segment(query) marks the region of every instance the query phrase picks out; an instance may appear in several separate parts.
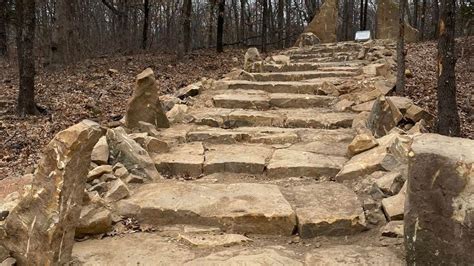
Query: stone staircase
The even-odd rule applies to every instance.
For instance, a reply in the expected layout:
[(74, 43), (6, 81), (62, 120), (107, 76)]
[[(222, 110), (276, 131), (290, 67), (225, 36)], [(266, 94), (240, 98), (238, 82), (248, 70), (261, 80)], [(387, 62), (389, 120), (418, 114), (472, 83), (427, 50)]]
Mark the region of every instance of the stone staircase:
[[(386, 42), (357, 43), (347, 42), (292, 49), (282, 52), (291, 59), (288, 64), (264, 63), (262, 67), (263, 72), (245, 73), (217, 81), (188, 102), (180, 121), (169, 128), (156, 133), (156, 138), (169, 144), (169, 152), (150, 154), (157, 169), (166, 179), (131, 186), (131, 196), (113, 204), (113, 209), (116, 216), (133, 218), (141, 225), (152, 226), (152, 232), (132, 234), (75, 243), (74, 254), (79, 262), (87, 264), (114, 265), (118, 264), (173, 265), (315, 265), (356, 264), (402, 265), (398, 252), (400, 245), (380, 244), (379, 228), (368, 229), (362, 198), (349, 186), (333, 181), (348, 160), (347, 147), (357, 133), (351, 126), (359, 113), (338, 106), (343, 98), (338, 96), (368, 82), (387, 80), (372, 69), (379, 63), (366, 54), (375, 47), (391, 50), (394, 44)], [(360, 89), (356, 92), (363, 96), (374, 88), (367, 85), (367, 91)], [(239, 233), (245, 240), (231, 241)]]

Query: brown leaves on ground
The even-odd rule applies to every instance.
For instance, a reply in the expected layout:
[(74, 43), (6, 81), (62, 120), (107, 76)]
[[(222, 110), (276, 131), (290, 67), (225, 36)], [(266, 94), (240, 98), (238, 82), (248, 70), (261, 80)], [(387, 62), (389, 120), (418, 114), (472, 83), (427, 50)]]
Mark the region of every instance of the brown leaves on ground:
[[(407, 62), (407, 67), (413, 74), (413, 78), (407, 78), (405, 95), (414, 100), (415, 103), (436, 115), (437, 109), (437, 41), (429, 41), (431, 42), (415, 43), (407, 45), (408, 51), (406, 58)], [(474, 91), (474, 82), (473, 75), (474, 69), (473, 65), (474, 45), (474, 37), (457, 38), (456, 47), (457, 60), (456, 67), (457, 104), (461, 122), (461, 127), (462, 137), (474, 139), (474, 121), (468, 117), (468, 113), (470, 106), (469, 100)]]
[(18, 176), (32, 171), (34, 164), (38, 161), (41, 150), (53, 137), (56, 133), (84, 119), (91, 119), (103, 124), (120, 119), (125, 112), (127, 101), (133, 91), (135, 76), (145, 68), (151, 67), (154, 71), (159, 84), (159, 88), (163, 94), (171, 93), (182, 87), (197, 81), (204, 77), (217, 79), (234, 67), (243, 66), (243, 50), (230, 50), (220, 54), (206, 50), (194, 52), (178, 63), (174, 55), (164, 54), (142, 54), (131, 56), (116, 56), (87, 60), (83, 62), (54, 70), (50, 68), (40, 68), (35, 81), (36, 91), (36, 101), (44, 115), (23, 118), (17, 117), (15, 113), (15, 106), (18, 89), (18, 81), (16, 64), (0, 61), (0, 90), (2, 97), (0, 101), (0, 180), (8, 176)]

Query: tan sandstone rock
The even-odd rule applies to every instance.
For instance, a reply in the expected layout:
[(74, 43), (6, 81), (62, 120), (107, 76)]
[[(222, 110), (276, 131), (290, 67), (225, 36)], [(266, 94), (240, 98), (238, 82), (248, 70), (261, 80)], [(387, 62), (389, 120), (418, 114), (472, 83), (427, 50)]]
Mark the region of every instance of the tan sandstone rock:
[(127, 169), (133, 173), (149, 179), (157, 179), (161, 177), (158, 172), (154, 165), (154, 163), (150, 157), (147, 151), (143, 149), (140, 145), (127, 135), (124, 129), (120, 127), (113, 129), (109, 129), (107, 132), (107, 136), (111, 150), (111, 156), (113, 156), (115, 161), (121, 162)]
[(138, 75), (136, 79), (136, 84), (134, 92), (128, 104), (125, 122), (126, 127), (131, 128), (139, 128), (139, 122), (141, 121), (149, 123), (159, 128), (169, 128), (169, 122), (164, 111), (159, 98), (158, 88), (156, 82), (152, 69), (148, 68)]
[(297, 41), (296, 46), (302, 48), (303, 48), (306, 46), (313, 46), (319, 44), (321, 41), (314, 33), (310, 32), (304, 32), (306, 33), (302, 33)]
[(109, 155), (109, 148), (106, 137), (104, 136), (99, 139), (92, 152), (91, 158), (92, 162), (96, 163), (100, 165), (103, 164), (107, 164)]
[(46, 147), (42, 158), (37, 169), (31, 188), (6, 219), (4, 226), (6, 237), (0, 240), (12, 254), (19, 264), (26, 265), (50, 265), (67, 264), (71, 259), (71, 254), (74, 241), (75, 227), (80, 215), (88, 168), (90, 161), (92, 149), (103, 133), (99, 125), (91, 121), (85, 120), (58, 133)]
[(380, 96), (375, 102), (372, 109), (367, 122), (367, 125), (376, 138), (384, 136), (391, 130), (401, 121), (403, 117), (401, 113), (397, 107), (393, 103), (390, 99), (383, 96)]
[(377, 141), (370, 132), (359, 134), (358, 134), (349, 145), (348, 148), (348, 154), (352, 156), (362, 152), (370, 149), (378, 145)]
[[(391, 0), (382, 0), (377, 3), (377, 27), (376, 39), (392, 39), (396, 40), (399, 35), (399, 11), (398, 4)], [(408, 22), (405, 22), (405, 38), (406, 42), (416, 42), (418, 39), (419, 31), (409, 25)]]
[(313, 33), (320, 39), (322, 43), (335, 42), (337, 41), (336, 34), (338, 13), (337, 0), (326, 0), (321, 7), (319, 13), (315, 15), (313, 19), (304, 30), (305, 33), (309, 32)]
[(244, 69), (247, 72), (251, 72), (249, 73), (256, 72), (262, 72), (262, 60), (263, 60), (257, 48), (253, 47), (249, 48), (245, 54)]
[(76, 228), (75, 234), (79, 237), (86, 235), (92, 235), (101, 234), (109, 232), (112, 228), (112, 216), (110, 211), (103, 207), (95, 206), (97, 205), (93, 204), (82, 208), (79, 222)]

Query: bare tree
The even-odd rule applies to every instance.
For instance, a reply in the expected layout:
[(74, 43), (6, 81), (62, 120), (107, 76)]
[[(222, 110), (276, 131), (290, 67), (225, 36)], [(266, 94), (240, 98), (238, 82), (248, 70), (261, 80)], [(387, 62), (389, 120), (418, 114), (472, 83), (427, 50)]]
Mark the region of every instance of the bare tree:
[(144, 7), (143, 5), (144, 13), (143, 27), (142, 40), (142, 49), (144, 49), (144, 51), (147, 47), (148, 37), (149, 17), (150, 9), (150, 5), (149, 0), (144, 0)]
[(403, 94), (405, 89), (405, 50), (404, 46), (405, 32), (405, 5), (407, 4), (406, 0), (400, 0), (399, 7), (399, 34), (397, 42), (397, 80), (396, 89), (399, 94)]
[(245, 13), (247, 2), (247, 0), (240, 0), (240, 22), (241, 26), (240, 29), (241, 31), (240, 36), (240, 40), (242, 47), (245, 47), (246, 45), (246, 20)]
[(284, 36), (283, 32), (284, 22), (284, 10), (285, 4), (284, 0), (278, 0), (278, 45), (280, 49), (284, 48), (284, 40), (283, 42)]
[(192, 1), (190, 0), (184, 0), (183, 5), (183, 35), (184, 45), (183, 43), (185, 53), (189, 53), (191, 50), (191, 46), (192, 42), (191, 37), (191, 25), (192, 5)]
[(433, 37), (434, 39), (438, 38), (438, 33), (439, 15), (439, 5), (438, 0), (432, 0), (432, 21)]
[(425, 30), (426, 16), (426, 12), (427, 0), (423, 0), (422, 3), (421, 17), (420, 34), (421, 35), (420, 37), (422, 41), (425, 39)]
[(18, 114), (21, 116), (38, 113), (35, 102), (34, 84), (35, 72), (34, 44), (35, 32), (35, 1), (29, 0), (16, 0), (16, 10), (17, 48), (20, 83), (18, 98), (17, 109)]
[(218, 8), (218, 12), (217, 31), (217, 42), (216, 49), (218, 53), (223, 52), (223, 36), (224, 26), (225, 6), (225, 0), (219, 0)]
[(261, 40), (261, 48), (262, 52), (266, 52), (267, 50), (267, 38), (268, 18), (268, 4), (267, 0), (261, 0), (262, 10), (262, 21)]
[(8, 10), (7, 0), (0, 0), (0, 56), (6, 56), (8, 52), (8, 46), (7, 17), (7, 8)]
[(460, 136), (460, 120), (457, 109), (456, 94), (455, 67), (456, 63), (455, 44), (455, 0), (446, 0), (441, 2), (441, 14), (439, 26), (438, 55), (437, 60), (438, 58), (438, 87), (437, 91), (438, 103), (438, 114), (437, 129), (440, 134), (451, 136)]

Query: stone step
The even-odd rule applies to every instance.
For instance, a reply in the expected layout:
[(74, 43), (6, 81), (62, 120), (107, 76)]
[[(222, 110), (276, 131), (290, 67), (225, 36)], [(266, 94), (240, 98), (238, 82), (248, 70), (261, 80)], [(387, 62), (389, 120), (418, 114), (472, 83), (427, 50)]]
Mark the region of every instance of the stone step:
[(331, 236), (350, 235), (358, 233), (364, 230), (366, 226), (365, 216), (362, 204), (357, 195), (350, 189), (344, 185), (333, 182), (322, 182), (313, 184), (291, 187), (283, 189), (284, 194), (294, 208), (298, 219), (298, 233), (301, 238), (310, 238), (318, 236)]
[[(319, 141), (308, 142), (308, 147), (296, 143), (294, 147), (290, 144), (286, 145), (287, 148), (283, 148), (277, 149), (269, 145), (257, 144), (212, 144), (197, 142), (193, 142), (180, 144), (172, 148), (169, 153), (157, 154), (153, 154), (153, 159), (158, 170), (163, 176), (186, 177), (196, 177), (218, 173), (237, 173), (257, 175), (266, 175), (273, 178), (295, 177), (304, 176), (317, 177), (322, 176), (333, 177), (342, 169), (343, 165), (347, 160), (344, 155), (332, 152), (326, 152), (321, 148), (326, 148), (331, 144), (323, 140)], [(332, 146), (345, 145), (346, 147), (347, 143), (341, 143), (334, 142)]]
[(249, 126), (264, 126), (277, 127), (300, 128), (321, 128), (325, 129), (348, 128), (352, 127), (352, 122), (356, 115), (355, 113), (339, 112), (333, 112), (329, 109), (320, 108), (298, 109), (283, 109), (262, 111), (238, 109), (210, 108), (203, 108), (194, 110), (189, 113), (193, 123), (200, 125), (205, 125), (213, 127), (230, 128)]
[(212, 98), (215, 107), (224, 108), (237, 108), (248, 109), (267, 110), (273, 108), (303, 108), (324, 107), (328, 107), (336, 102), (337, 97), (306, 94), (278, 93), (268, 93), (263, 91), (249, 90), (233, 90), (225, 93), (216, 95)]
[(362, 63), (354, 63), (351, 61), (346, 62), (340, 62), (318, 63), (291, 63), (286, 65), (272, 64), (263, 64), (263, 72), (282, 72), (303, 71), (312, 71), (316, 70), (321, 71), (351, 71), (356, 72), (360, 70)]
[(358, 72), (350, 71), (294, 71), (292, 72), (271, 72), (253, 73), (245, 77), (249, 80), (262, 81), (298, 81), (310, 79), (324, 78), (348, 77), (355, 76)]
[(201, 142), (219, 144), (252, 143), (258, 143), (271, 145), (276, 144), (293, 144), (290, 149), (306, 151), (323, 154), (344, 156), (347, 150), (347, 146), (353, 138), (355, 134), (352, 129), (336, 129), (332, 130), (322, 129), (292, 128), (258, 127), (244, 127), (233, 129), (226, 129), (203, 126), (197, 126), (186, 133), (186, 142)]
[(325, 58), (329, 58), (334, 57), (332, 58), (345, 57), (351, 57), (356, 58), (358, 54), (358, 50), (354, 52), (339, 52), (335, 53), (331, 52), (327, 53), (322, 53), (318, 52), (299, 54), (294, 54), (290, 55), (290, 60), (306, 59)]
[(347, 79), (343, 78), (322, 78), (315, 81), (308, 82), (302, 81), (283, 81), (265, 82), (261, 82), (242, 80), (225, 80), (217, 81), (215, 85), (216, 90), (227, 90), (225, 89), (233, 90), (237, 89), (246, 90), (258, 90), (265, 91), (271, 93), (283, 93), (306, 94), (311, 94), (322, 95), (326, 94), (321, 90), (323, 84), (327, 83), (335, 85), (341, 84)]
[(363, 49), (363, 45), (356, 43), (337, 43), (336, 45), (332, 44), (333, 45), (317, 45), (309, 47), (299, 48), (291, 48), (286, 51), (282, 53), (288, 55), (290, 54), (307, 53), (313, 53), (318, 52), (322, 53), (335, 52), (346, 52), (357, 51)]
[(117, 205), (119, 214), (128, 217), (133, 217), (142, 223), (153, 225), (188, 224), (218, 227), (228, 232), (237, 233), (247, 233), (277, 235), (291, 235), (296, 225), (296, 218), (295, 213), (276, 185), (242, 183), (232, 184), (202, 184), (178, 182), (166, 182), (147, 184), (139, 187), (129, 199), (121, 201)]
[(352, 62), (357, 60), (357, 55), (349, 55), (351, 56), (345, 55), (336, 55), (338, 56), (320, 57), (307, 57), (295, 58), (291, 58), (291, 62), (294, 63), (320, 63), (327, 62), (325, 63), (332, 62)]

